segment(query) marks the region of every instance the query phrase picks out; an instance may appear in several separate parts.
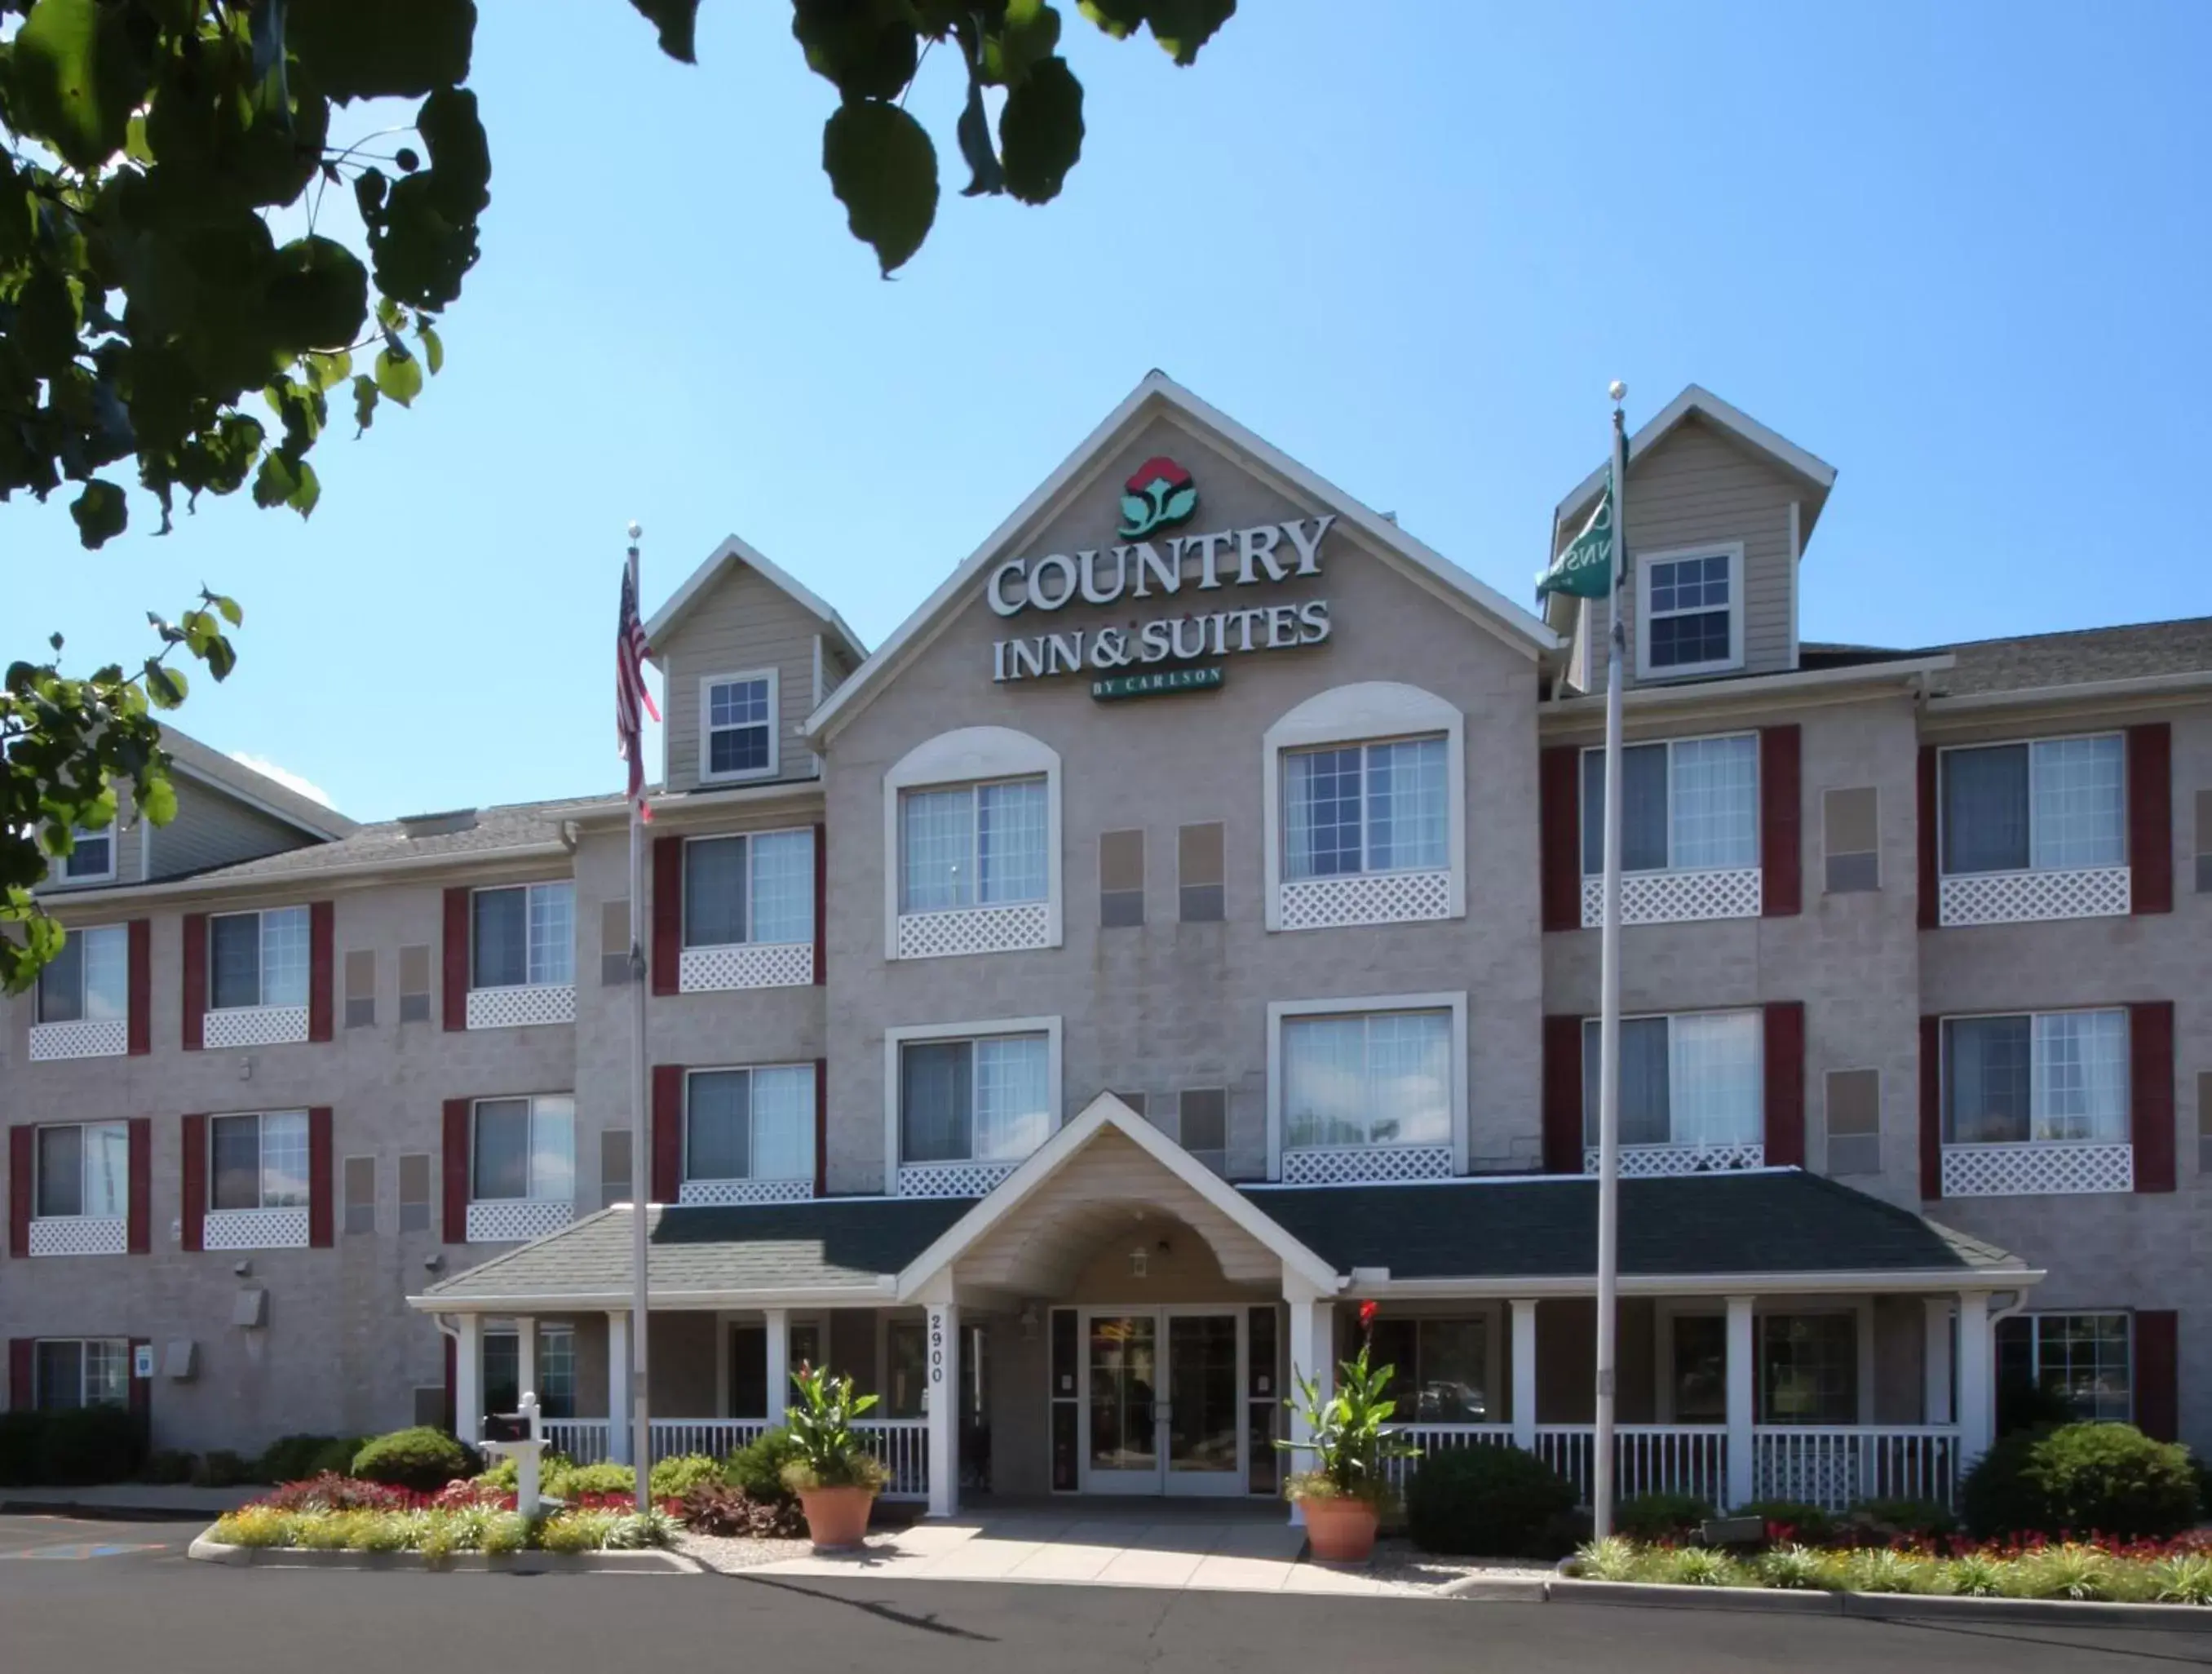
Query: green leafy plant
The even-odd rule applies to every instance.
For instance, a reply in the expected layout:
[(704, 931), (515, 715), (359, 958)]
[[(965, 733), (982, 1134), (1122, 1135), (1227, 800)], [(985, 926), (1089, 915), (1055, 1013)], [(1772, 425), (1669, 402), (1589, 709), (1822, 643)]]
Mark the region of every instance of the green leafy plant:
[(609, 1550), (631, 1550), (672, 1546), (679, 1530), (676, 1520), (658, 1506), (645, 1513), (617, 1515), (605, 1531), (603, 1544)]
[(696, 1485), (721, 1481), (722, 1467), (716, 1460), (701, 1454), (672, 1456), (653, 1465), (649, 1476), (650, 1496), (656, 1501), (680, 1498)]
[(352, 1475), (364, 1480), (410, 1488), (422, 1493), (434, 1493), (450, 1482), (474, 1475), (479, 1464), (471, 1451), (446, 1432), (431, 1427), (415, 1427), (378, 1437), (363, 1445), (353, 1461)]
[(2008, 1595), (2020, 1598), (2088, 1601), (2113, 1598), (2118, 1578), (2110, 1555), (2087, 1544), (2069, 1542), (2027, 1552), (2009, 1565), (2004, 1589)]
[(1899, 1497), (1861, 1500), (1846, 1510), (1838, 1532), (1862, 1544), (1893, 1544), (1901, 1542), (1926, 1545), (1944, 1541), (1959, 1529), (1958, 1517), (1946, 1506), (1936, 1501)]
[(202, 1455), (193, 1479), (195, 1485), (216, 1488), (237, 1486), (252, 1482), (256, 1475), (254, 1464), (232, 1450), (214, 1449)]
[(534, 1531), (531, 1521), (514, 1513), (495, 1513), (484, 1520), (477, 1534), (477, 1543), (479, 1549), (488, 1554), (512, 1553), (526, 1549)]
[(1425, 1459), (1411, 1479), (1407, 1494), (1407, 1531), (1416, 1545), (1429, 1552), (1487, 1556), (1557, 1557), (1572, 1546), (1558, 1533), (1577, 1498), (1573, 1485), (1538, 1457), (1507, 1446), (1478, 1445), (1444, 1451)]
[(568, 1467), (556, 1473), (541, 1474), (541, 1490), (550, 1497), (572, 1501), (588, 1495), (632, 1495), (635, 1489), (635, 1474), (631, 1465), (605, 1461), (595, 1464)]
[(730, 1486), (754, 1501), (764, 1502), (789, 1502), (792, 1496), (782, 1478), (783, 1468), (799, 1456), (799, 1446), (787, 1426), (780, 1425), (764, 1431), (753, 1440), (733, 1452), (723, 1464), (723, 1479)]
[(1692, 1546), (1652, 1549), (1639, 1579), (1673, 1585), (1704, 1586), (1735, 1586), (1745, 1585), (1748, 1578), (1741, 1565), (1728, 1554), (1715, 1549)]
[(1752, 1563), (1753, 1573), (1760, 1586), (1778, 1589), (1793, 1590), (1824, 1589), (1837, 1584), (1821, 1552), (1795, 1543), (1772, 1549), (1759, 1555)]
[(1616, 1535), (1586, 1543), (1578, 1549), (1574, 1558), (1574, 1573), (1577, 1578), (1609, 1582), (1628, 1582), (1637, 1580), (1643, 1555), (1637, 1545), (1624, 1537)]
[(538, 1530), (538, 1544), (548, 1552), (569, 1553), (596, 1551), (605, 1546), (608, 1536), (619, 1519), (617, 1513), (596, 1510), (569, 1510), (550, 1516)]
[(2100, 1534), (2122, 1539), (2169, 1537), (2193, 1525), (2197, 1517), (2199, 1491), (2187, 1449), (2151, 1440), (2130, 1425), (2081, 1422), (2049, 1430), (2016, 1432), (1998, 1440), (1961, 1484), (1961, 1504), (1967, 1526), (1978, 1536)]
[(1932, 1562), (1928, 1557), (1886, 1547), (1875, 1547), (1850, 1551), (1844, 1559), (1844, 1584), (1852, 1591), (1873, 1593), (1901, 1593), (1923, 1591), (1931, 1580)]
[(2179, 1554), (2154, 1560), (2148, 1565), (2144, 1577), (2146, 1595), (2155, 1602), (2212, 1606), (2212, 1555), (2198, 1551)]
[(222, 1514), (216, 1520), (213, 1537), (221, 1543), (254, 1548), (282, 1548), (295, 1545), (301, 1517), (267, 1507), (250, 1506)]
[(787, 1414), (794, 1456), (783, 1466), (783, 1483), (794, 1492), (853, 1486), (878, 1492), (886, 1479), (886, 1470), (852, 1424), (878, 1403), (876, 1396), (856, 1395), (851, 1377), (831, 1377), (824, 1369), (802, 1365), (792, 1378), (799, 1401)]
[(278, 1484), (302, 1480), (318, 1475), (317, 1462), (336, 1444), (337, 1438), (308, 1434), (289, 1434), (270, 1444), (260, 1456), (258, 1470), (262, 1480)]
[(763, 1538), (797, 1537), (805, 1532), (805, 1522), (796, 1501), (779, 1482), (775, 1499), (759, 1500), (739, 1489), (716, 1482), (696, 1485), (681, 1498), (679, 1514), (685, 1526), (708, 1535)]
[(1304, 1434), (1299, 1439), (1277, 1439), (1273, 1445), (1281, 1451), (1313, 1454), (1313, 1467), (1290, 1476), (1285, 1489), (1290, 1499), (1355, 1499), (1383, 1509), (1394, 1498), (1385, 1469), (1388, 1460), (1418, 1458), (1420, 1450), (1384, 1427), (1395, 1411), (1395, 1403), (1386, 1395), (1395, 1368), (1370, 1366), (1370, 1347), (1364, 1343), (1356, 1357), (1339, 1365), (1336, 1390), (1323, 1399), (1316, 1378), (1293, 1372), (1294, 1395), (1285, 1401)]
[(1620, 1534), (1634, 1540), (1648, 1542), (1685, 1538), (1714, 1514), (1711, 1503), (1696, 1495), (1677, 1493), (1651, 1493), (1625, 1499), (1613, 1509), (1613, 1528)]

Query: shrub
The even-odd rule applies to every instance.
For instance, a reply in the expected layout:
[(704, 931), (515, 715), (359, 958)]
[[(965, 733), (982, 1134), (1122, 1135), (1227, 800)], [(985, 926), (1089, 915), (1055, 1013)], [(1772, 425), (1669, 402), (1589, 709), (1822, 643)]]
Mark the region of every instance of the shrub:
[(572, 1510), (556, 1514), (544, 1524), (539, 1531), (539, 1543), (546, 1551), (565, 1553), (600, 1550), (618, 1519), (611, 1512)]
[(681, 1500), (679, 1514), (686, 1526), (706, 1535), (759, 1538), (794, 1537), (805, 1533), (805, 1519), (794, 1501), (779, 1489), (778, 1498), (763, 1501), (720, 1483), (695, 1485)]
[(756, 1502), (789, 1502), (792, 1497), (782, 1479), (783, 1468), (799, 1456), (799, 1446), (787, 1427), (772, 1427), (729, 1456), (723, 1467), (723, 1479), (731, 1487)]
[(251, 1482), (254, 1476), (252, 1464), (231, 1450), (216, 1449), (209, 1451), (200, 1458), (193, 1479), (196, 1485), (218, 1488), (236, 1486)]
[(149, 1453), (140, 1472), (143, 1482), (157, 1484), (176, 1484), (188, 1482), (192, 1477), (198, 1464), (197, 1456), (188, 1452), (169, 1449), (157, 1449)]
[(604, 1463), (592, 1465), (571, 1467), (555, 1476), (541, 1477), (542, 1491), (555, 1497), (572, 1501), (588, 1495), (635, 1495), (635, 1471), (627, 1464)]
[(1650, 1493), (1623, 1500), (1615, 1509), (1613, 1525), (1618, 1533), (1637, 1542), (1654, 1542), (1681, 1539), (1714, 1514), (1711, 1503), (1690, 1494)]
[(408, 1491), (382, 1484), (329, 1474), (284, 1483), (254, 1502), (258, 1505), (287, 1512), (396, 1512), (409, 1509), (411, 1501)]
[(414, 1427), (374, 1439), (362, 1447), (353, 1461), (352, 1475), (358, 1478), (410, 1488), (426, 1494), (437, 1492), (450, 1481), (474, 1475), (477, 1463), (468, 1448), (444, 1431), (428, 1427)]
[(704, 1455), (690, 1454), (666, 1458), (653, 1466), (649, 1476), (649, 1493), (655, 1501), (679, 1498), (696, 1485), (720, 1481), (721, 1467), (715, 1460)]
[[(513, 1494), (519, 1488), (519, 1462), (513, 1455), (501, 1455), (472, 1479), (478, 1485)], [(568, 1457), (559, 1452), (549, 1451), (541, 1453), (539, 1476), (541, 1492), (551, 1492), (550, 1485), (556, 1476), (564, 1476), (576, 1469)]]
[(604, 1537), (604, 1547), (610, 1550), (629, 1550), (666, 1547), (673, 1544), (678, 1531), (676, 1522), (664, 1509), (656, 1507), (642, 1515), (635, 1513), (614, 1517)]
[(2145, 1574), (2148, 1597), (2157, 1602), (2204, 1605), (2212, 1604), (2212, 1557), (2202, 1552), (2186, 1552), (2154, 1560)]
[(1421, 1464), (1407, 1492), (1409, 1531), (1417, 1546), (1435, 1553), (1546, 1558), (1560, 1555), (1547, 1545), (1548, 1525), (1574, 1507), (1577, 1494), (1569, 1482), (1535, 1456), (1509, 1446), (1481, 1445), (1441, 1452)]
[(239, 1546), (267, 1548), (287, 1547), (295, 1543), (295, 1529), (300, 1520), (295, 1515), (264, 1506), (250, 1506), (221, 1515), (215, 1525), (214, 1537), (220, 1543)]
[(1824, 1589), (1835, 1584), (1824, 1555), (1802, 1544), (1790, 1543), (1767, 1551), (1753, 1561), (1753, 1570), (1761, 1585), (1776, 1589), (1802, 1590)]
[(530, 1522), (512, 1512), (496, 1513), (483, 1524), (477, 1542), (480, 1549), (486, 1553), (510, 1553), (522, 1550), (528, 1545), (532, 1530)]
[(1884, 1547), (1863, 1549), (1846, 1554), (1842, 1563), (1844, 1585), (1851, 1591), (1873, 1593), (1901, 1593), (1924, 1591), (1935, 1578), (1929, 1559)]
[(1732, 1586), (1746, 1585), (1747, 1576), (1736, 1561), (1725, 1552), (1704, 1547), (1656, 1548), (1647, 1553), (1637, 1579), (1680, 1586)]
[[(297, 1482), (319, 1474), (316, 1461), (337, 1439), (325, 1435), (290, 1434), (281, 1437), (264, 1450), (258, 1460), (258, 1474), (263, 1481), (279, 1484)], [(341, 1467), (337, 1474), (343, 1474), (345, 1467)]]
[(312, 1455), (301, 1474), (313, 1476), (326, 1474), (346, 1476), (351, 1474), (353, 1460), (368, 1439), (361, 1437), (345, 1437), (329, 1440)]
[(1735, 1507), (1731, 1515), (1759, 1517), (1771, 1531), (1779, 1528), (1789, 1531), (1784, 1539), (1794, 1539), (1811, 1546), (1828, 1545), (1837, 1536), (1836, 1517), (1817, 1504), (1776, 1499), (1751, 1501)]
[(1862, 1543), (1887, 1545), (1900, 1542), (1929, 1545), (1942, 1542), (1958, 1531), (1958, 1519), (1948, 1507), (1936, 1501), (1893, 1497), (1864, 1500), (1852, 1505), (1843, 1519), (1843, 1532)]
[(97, 1405), (80, 1409), (45, 1411), (34, 1415), (39, 1421), (38, 1457), (33, 1464), (35, 1481), (50, 1484), (81, 1484), (127, 1481), (135, 1476), (143, 1455), (143, 1427), (139, 1420), (122, 1407)]
[(1574, 1572), (1579, 1578), (1602, 1581), (1622, 1582), (1636, 1580), (1642, 1555), (1634, 1544), (1624, 1537), (1617, 1535), (1584, 1543), (1577, 1551)]
[(1966, 1524), (1981, 1537), (2094, 1532), (2122, 1539), (2171, 1537), (2196, 1523), (2199, 1502), (2196, 1476), (2185, 1447), (2154, 1441), (2130, 1425), (2078, 1422), (2051, 1430), (2017, 1432), (1999, 1440), (1968, 1475), (1960, 1493)]

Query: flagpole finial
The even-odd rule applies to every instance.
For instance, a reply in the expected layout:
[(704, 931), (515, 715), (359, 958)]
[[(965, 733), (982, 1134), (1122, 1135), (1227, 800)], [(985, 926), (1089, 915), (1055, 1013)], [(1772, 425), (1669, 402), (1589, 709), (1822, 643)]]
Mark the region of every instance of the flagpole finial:
[(634, 543), (640, 539), (642, 533), (641, 525), (634, 520), (626, 525), (626, 531), (629, 539)]
[(1615, 379), (1610, 382), (1607, 387), (1608, 397), (1617, 405), (1624, 402), (1627, 391), (1627, 387), (1624, 381)]

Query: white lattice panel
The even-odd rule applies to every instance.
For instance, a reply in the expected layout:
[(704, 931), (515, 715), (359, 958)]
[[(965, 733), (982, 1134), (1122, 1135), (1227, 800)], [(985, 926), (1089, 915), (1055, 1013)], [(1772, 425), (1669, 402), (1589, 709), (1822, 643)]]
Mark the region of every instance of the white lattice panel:
[(1285, 883), (1279, 886), (1279, 922), (1281, 929), (1293, 930), (1442, 919), (1450, 916), (1450, 873), (1445, 870), (1314, 879)]
[(1945, 1197), (1990, 1196), (2070, 1195), (2131, 1192), (2134, 1187), (2132, 1147), (2130, 1143), (2029, 1142), (2008, 1144), (1945, 1145), (1942, 1154), (1942, 1188)]
[(574, 1219), (574, 1205), (568, 1201), (501, 1200), (471, 1202), (467, 1210), (466, 1237), (470, 1243), (514, 1242), (544, 1237), (568, 1225)]
[[(1625, 925), (1686, 922), (1759, 916), (1762, 908), (1762, 874), (1759, 867), (1624, 874), (1621, 882), (1621, 922)], [(1583, 923), (1585, 928), (1600, 928), (1603, 919), (1603, 881), (1601, 876), (1585, 876), (1583, 892)]]
[(1453, 1155), (1449, 1146), (1375, 1146), (1288, 1151), (1283, 1157), (1282, 1179), (1285, 1184), (1303, 1185), (1370, 1184), (1449, 1178), (1453, 1174)]
[(931, 912), (902, 914), (898, 919), (898, 958), (918, 959), (994, 953), (1043, 947), (1048, 945), (1049, 919), (1046, 904), (1041, 902)]
[(810, 943), (749, 944), (684, 949), (679, 959), (679, 990), (687, 993), (811, 984), (814, 979), (813, 946)]
[[(1651, 1145), (1624, 1146), (1620, 1148), (1620, 1175), (1623, 1178), (1662, 1177), (1759, 1168), (1764, 1166), (1764, 1148), (1761, 1143), (1728, 1145)], [(1590, 1147), (1584, 1150), (1585, 1173), (1594, 1175), (1598, 1172), (1600, 1155), (1597, 1147)]]
[(1947, 876), (1940, 883), (1940, 922), (1946, 927), (2130, 915), (2131, 909), (2131, 872), (2124, 866), (2116, 867)]
[(1013, 1172), (1019, 1164), (1009, 1162), (949, 1163), (904, 1166), (898, 1170), (897, 1190), (901, 1196), (945, 1197), (980, 1197), (988, 1194)]
[(304, 1006), (269, 1006), (211, 1010), (204, 1014), (203, 1038), (204, 1046), (210, 1050), (279, 1044), (305, 1043), (309, 1039), (308, 1008)]
[(127, 1251), (127, 1220), (123, 1216), (64, 1216), (33, 1219), (29, 1230), (29, 1254), (33, 1257), (48, 1256), (121, 1255)]
[(267, 1249), (307, 1247), (309, 1243), (309, 1209), (304, 1206), (210, 1211), (204, 1215), (202, 1245), (206, 1251)]
[(813, 1195), (813, 1181), (809, 1179), (686, 1181), (679, 1188), (678, 1203), (684, 1206), (725, 1206), (810, 1200)]
[(575, 990), (573, 985), (506, 987), (471, 990), (467, 997), (466, 1027), (474, 1029), (574, 1023), (575, 1016)]
[(52, 1061), (126, 1055), (128, 1026), (122, 1019), (33, 1025), (29, 1032), (28, 1058), (32, 1062)]

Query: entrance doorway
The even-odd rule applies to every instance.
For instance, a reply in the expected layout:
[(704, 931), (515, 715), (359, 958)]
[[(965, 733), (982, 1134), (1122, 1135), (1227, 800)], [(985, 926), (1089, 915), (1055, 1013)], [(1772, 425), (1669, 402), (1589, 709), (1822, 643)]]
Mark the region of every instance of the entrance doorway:
[(1179, 1308), (1089, 1308), (1083, 1312), (1082, 1489), (1103, 1494), (1230, 1496), (1247, 1494), (1244, 1414), (1246, 1328), (1244, 1309)]

